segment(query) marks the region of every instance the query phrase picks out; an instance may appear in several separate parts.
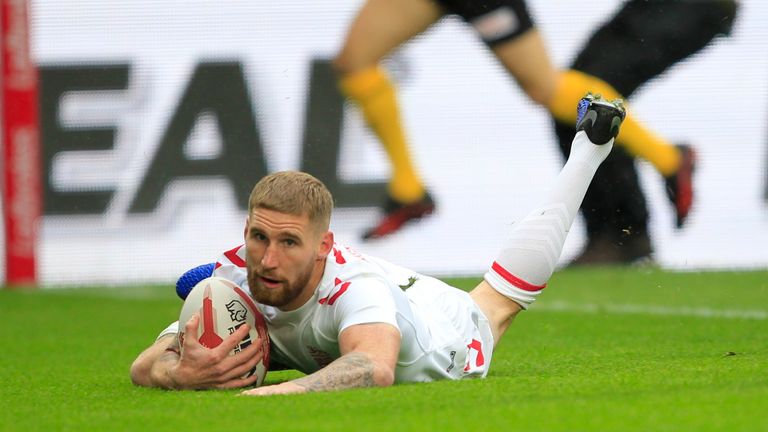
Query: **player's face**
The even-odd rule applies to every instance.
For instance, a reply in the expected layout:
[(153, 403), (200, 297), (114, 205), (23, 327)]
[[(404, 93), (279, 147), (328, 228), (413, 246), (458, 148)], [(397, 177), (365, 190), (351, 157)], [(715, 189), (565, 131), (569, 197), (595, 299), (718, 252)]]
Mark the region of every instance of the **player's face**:
[(248, 218), (245, 230), (246, 258), (249, 287), (255, 300), (260, 303), (277, 307), (283, 310), (293, 310), (301, 306), (312, 296), (324, 269), (325, 258), (332, 247), (332, 236), (330, 232), (320, 233), (311, 225), (307, 215), (297, 216), (266, 209), (255, 209)]

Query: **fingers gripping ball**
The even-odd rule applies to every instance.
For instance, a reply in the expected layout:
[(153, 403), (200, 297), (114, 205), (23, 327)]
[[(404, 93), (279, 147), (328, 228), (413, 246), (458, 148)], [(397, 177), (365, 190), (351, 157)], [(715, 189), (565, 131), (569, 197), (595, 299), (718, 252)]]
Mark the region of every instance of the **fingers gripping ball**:
[[(179, 320), (182, 324), (188, 322), (194, 312), (199, 315), (198, 338), (199, 343), (208, 348), (214, 348), (246, 322), (250, 328), (248, 335), (231, 351), (230, 355), (234, 355), (254, 343), (261, 343), (263, 352), (263, 358), (252, 370), (245, 374), (242, 378), (252, 377), (255, 373), (258, 377), (255, 386), (262, 384), (267, 372), (269, 363), (269, 340), (265, 318), (258, 309), (249, 295), (238, 286), (229, 280), (218, 277), (209, 277), (198, 282), (187, 295), (180, 314)], [(183, 348), (183, 327), (178, 336)]]

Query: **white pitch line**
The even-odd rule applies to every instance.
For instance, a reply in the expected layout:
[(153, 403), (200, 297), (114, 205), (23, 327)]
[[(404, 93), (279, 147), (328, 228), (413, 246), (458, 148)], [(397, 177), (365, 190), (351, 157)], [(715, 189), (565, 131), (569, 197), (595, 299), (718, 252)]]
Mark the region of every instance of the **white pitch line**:
[(706, 307), (666, 306), (631, 304), (603, 304), (573, 303), (562, 301), (553, 301), (551, 302), (534, 304), (530, 309), (545, 311), (593, 313), (626, 314), (633, 314), (667, 316), (681, 316), (707, 318), (764, 320), (768, 319), (768, 311), (762, 310), (715, 309)]

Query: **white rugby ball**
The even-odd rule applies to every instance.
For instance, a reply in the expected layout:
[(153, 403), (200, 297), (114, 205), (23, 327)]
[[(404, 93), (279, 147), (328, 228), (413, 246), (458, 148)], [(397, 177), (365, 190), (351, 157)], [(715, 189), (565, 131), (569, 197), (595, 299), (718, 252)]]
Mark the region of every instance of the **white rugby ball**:
[(233, 282), (219, 277), (209, 277), (196, 284), (185, 299), (179, 318), (179, 342), (183, 348), (184, 326), (195, 312), (200, 316), (198, 328), (198, 341), (207, 348), (214, 348), (243, 324), (247, 323), (250, 327), (249, 334), (231, 351), (230, 355), (237, 353), (254, 343), (261, 343), (264, 354), (263, 358), (252, 370), (245, 374), (243, 379), (257, 374), (256, 386), (260, 386), (263, 382), (267, 372), (269, 363), (269, 340), (266, 322), (264, 318), (249, 295)]

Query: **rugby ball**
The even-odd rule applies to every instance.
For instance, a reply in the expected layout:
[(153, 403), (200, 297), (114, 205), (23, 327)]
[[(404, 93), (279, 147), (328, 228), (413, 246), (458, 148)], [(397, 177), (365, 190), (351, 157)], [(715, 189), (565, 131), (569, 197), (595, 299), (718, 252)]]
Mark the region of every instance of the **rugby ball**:
[(184, 327), (194, 313), (198, 313), (200, 318), (198, 328), (198, 340), (200, 344), (208, 348), (214, 348), (243, 324), (247, 323), (250, 328), (249, 334), (231, 351), (230, 355), (234, 355), (254, 343), (261, 343), (264, 354), (263, 359), (250, 371), (242, 377), (246, 378), (257, 374), (256, 386), (261, 385), (267, 373), (269, 362), (269, 338), (265, 319), (256, 306), (250, 296), (232, 281), (218, 277), (209, 277), (197, 283), (191, 290), (187, 296), (182, 307), (179, 319), (179, 342), (183, 349)]

